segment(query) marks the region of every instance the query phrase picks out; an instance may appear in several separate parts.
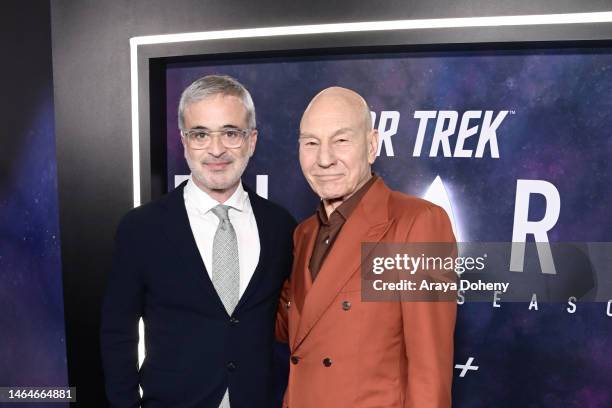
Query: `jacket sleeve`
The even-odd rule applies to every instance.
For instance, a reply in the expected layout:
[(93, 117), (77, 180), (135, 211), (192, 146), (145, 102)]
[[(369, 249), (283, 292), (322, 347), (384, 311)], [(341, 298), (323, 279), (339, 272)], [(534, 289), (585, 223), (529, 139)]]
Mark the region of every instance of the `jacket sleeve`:
[(106, 393), (111, 407), (119, 408), (138, 407), (140, 403), (138, 361), (138, 343), (139, 339), (138, 324), (143, 312), (143, 294), (144, 290), (140, 275), (138, 250), (137, 227), (126, 217), (119, 225), (115, 238), (115, 245), (112, 268), (108, 277), (106, 291), (102, 309), (100, 335), (102, 360), (104, 369)]
[[(450, 408), (453, 371), (454, 332), (457, 308), (455, 299), (432, 301), (406, 301), (401, 303), (403, 331), (407, 364), (407, 377), (404, 408)], [(439, 207), (431, 207), (417, 216), (408, 234), (406, 242), (437, 243), (453, 243), (447, 247), (452, 251), (452, 255), (456, 254), (455, 238), (447, 214)]]

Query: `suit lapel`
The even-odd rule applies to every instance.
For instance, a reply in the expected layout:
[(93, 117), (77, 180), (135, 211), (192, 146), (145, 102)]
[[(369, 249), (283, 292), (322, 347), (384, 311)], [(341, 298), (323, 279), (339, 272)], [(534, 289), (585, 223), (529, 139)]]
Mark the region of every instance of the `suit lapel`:
[(307, 220), (305, 225), (298, 240), (298, 246), (296, 249), (296, 256), (294, 261), (293, 276), (296, 281), (294, 284), (294, 299), (292, 299), (295, 303), (297, 308), (301, 311), (307, 294), (311, 288), (312, 284), (312, 276), (309, 267), (310, 260), (313, 250), (317, 232), (318, 232), (318, 221), (313, 218)]
[[(302, 224), (299, 230), (300, 235), (296, 237), (296, 245), (294, 249), (294, 257), (291, 277), (290, 278), (290, 291), (291, 295), (288, 300), (294, 304), (293, 308), (298, 312), (294, 315), (299, 317), (303, 307), (305, 298), (312, 285), (312, 280), (310, 271), (308, 266), (313, 249), (318, 229), (318, 222), (315, 217), (311, 217)], [(297, 322), (289, 325), (289, 341), (290, 345), (294, 343), (296, 338), (298, 326)]]
[[(301, 316), (293, 344), (292, 350), (296, 349), (308, 334), (334, 299), (354, 273), (360, 269), (361, 261), (361, 242), (379, 242), (388, 230), (392, 223), (388, 218), (387, 204), (390, 191), (380, 179), (374, 183), (346, 222), (325, 260), (314, 282), (305, 295)], [(310, 274), (308, 263), (316, 235), (316, 228), (303, 238), (307, 241), (303, 244), (307, 256), (300, 257), (298, 265), (304, 265), (305, 273)]]
[(273, 245), (272, 241), (274, 237), (274, 233), (270, 228), (275, 221), (267, 214), (266, 209), (262, 204), (263, 198), (259, 197), (256, 193), (249, 189), (245, 185), (245, 189), (249, 195), (249, 200), (255, 216), (260, 244), (260, 253), (257, 265), (255, 270), (243, 294), (240, 298), (235, 310), (238, 310), (244, 305), (256, 290), (259, 283), (265, 273), (265, 260), (268, 259), (270, 250)]
[(166, 204), (167, 216), (165, 217), (164, 228), (166, 234), (172, 245), (172, 250), (178, 251), (182, 263), (177, 266), (183, 268), (193, 281), (200, 286), (205, 295), (205, 299), (209, 299), (215, 306), (218, 311), (226, 314), (225, 308), (218, 295), (213, 285), (199, 251), (190, 225), (184, 202), (183, 192), (186, 182), (184, 182), (168, 194)]

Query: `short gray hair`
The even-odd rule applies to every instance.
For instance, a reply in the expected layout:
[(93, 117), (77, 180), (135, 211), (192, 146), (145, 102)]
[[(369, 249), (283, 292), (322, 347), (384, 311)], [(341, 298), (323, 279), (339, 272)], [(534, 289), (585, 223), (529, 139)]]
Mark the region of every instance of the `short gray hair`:
[(252, 98), (249, 92), (242, 84), (232, 77), (225, 75), (208, 75), (196, 80), (184, 90), (181, 96), (178, 109), (178, 115), (179, 129), (184, 130), (184, 113), (187, 106), (212, 96), (217, 95), (225, 95), (238, 97), (244, 105), (247, 111), (247, 126), (252, 129), (256, 129), (256, 117), (255, 110)]

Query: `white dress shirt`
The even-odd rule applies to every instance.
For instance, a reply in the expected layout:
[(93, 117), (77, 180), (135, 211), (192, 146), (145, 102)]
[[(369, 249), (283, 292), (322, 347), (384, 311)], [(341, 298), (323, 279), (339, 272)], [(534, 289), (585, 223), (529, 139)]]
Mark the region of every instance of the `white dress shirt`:
[[(254, 214), (250, 202), (248, 194), (240, 183), (237, 189), (224, 204), (230, 207), (228, 215), (236, 233), (237, 239), (239, 258), (240, 286), (239, 296), (242, 296), (252, 277), (259, 260), (260, 250), (260, 244), (258, 230)], [(219, 218), (210, 210), (221, 203), (211, 197), (194, 183), (191, 176), (184, 188), (184, 200), (190, 225), (199, 251), (209, 276), (212, 280), (212, 255), (214, 237), (219, 223)]]

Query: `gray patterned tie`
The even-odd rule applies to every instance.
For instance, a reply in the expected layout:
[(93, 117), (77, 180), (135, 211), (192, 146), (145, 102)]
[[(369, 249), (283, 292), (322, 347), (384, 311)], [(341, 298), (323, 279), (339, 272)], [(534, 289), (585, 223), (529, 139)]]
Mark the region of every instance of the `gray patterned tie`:
[(220, 220), (219, 224), (214, 237), (213, 244), (212, 281), (215, 288), (228, 314), (232, 314), (238, 302), (239, 296), (239, 263), (237, 239), (235, 231), (229, 219), (228, 212), (230, 206), (218, 205), (211, 210)]
[[(218, 205), (211, 210), (219, 219), (219, 224), (214, 237), (213, 244), (212, 282), (228, 314), (232, 314), (238, 302), (239, 296), (239, 261), (237, 239), (235, 231), (229, 219), (228, 213), (230, 206)], [(226, 389), (219, 408), (230, 408), (228, 389)]]

